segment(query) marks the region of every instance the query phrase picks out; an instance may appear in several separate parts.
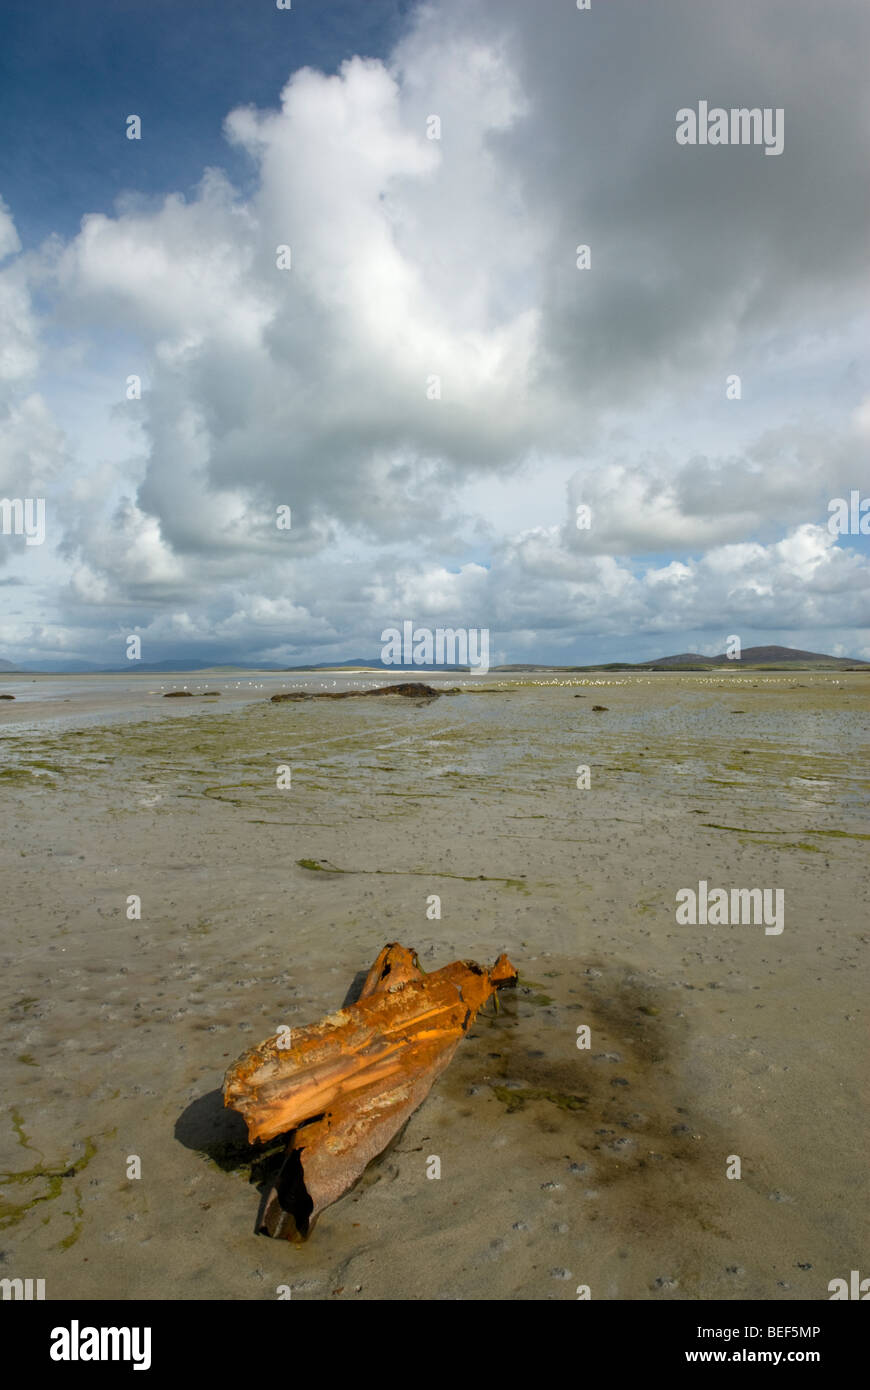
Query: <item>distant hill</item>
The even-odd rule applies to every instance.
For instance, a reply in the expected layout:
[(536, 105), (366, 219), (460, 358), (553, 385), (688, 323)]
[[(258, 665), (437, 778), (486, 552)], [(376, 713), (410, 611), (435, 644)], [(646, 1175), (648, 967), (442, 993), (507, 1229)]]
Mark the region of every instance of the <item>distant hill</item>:
[(400, 670), (427, 671), (435, 673), (441, 671), (468, 672), (471, 668), (467, 665), (436, 664), (414, 663), (410, 666), (382, 662), (381, 657), (371, 657), (321, 663), (312, 663), (279, 669), (289, 673), (322, 670), (336, 671), (353, 668), (366, 668), (396, 672)]
[[(854, 658), (842, 658), (780, 646), (770, 645), (744, 648), (740, 660), (729, 659), (725, 653), (713, 656), (687, 652), (640, 662), (600, 662), (583, 665), (559, 665), (547, 663), (515, 663), (491, 666), (490, 673), (527, 672), (579, 673), (597, 671), (679, 670), (690, 671), (744, 668), (784, 668), (813, 667), (827, 669), (870, 668), (870, 662)], [(289, 673), (315, 671), (337, 671), (367, 668), (396, 674), (404, 668), (419, 673), (462, 673), (477, 669), (464, 665), (415, 665), (406, 668), (386, 663), (376, 656), (284, 667), (268, 664), (246, 666), (235, 664), (172, 659), (157, 662), (127, 661), (122, 665), (107, 667), (81, 660), (67, 660), (54, 663), (35, 661), (24, 669), (0, 657), (0, 672), (28, 674), (137, 675), (157, 675), (163, 673), (211, 673), (258, 672)]]
[(724, 653), (711, 657), (691, 653), (665, 657), (642, 663), (644, 667), (661, 668), (688, 666), (714, 667), (723, 666), (734, 668), (738, 666), (769, 666), (792, 665), (800, 666), (821, 665), (837, 669), (859, 666), (870, 666), (868, 662), (855, 658), (842, 658), (785, 647), (772, 645), (743, 648), (740, 658), (730, 658)]
[(225, 663), (186, 661), (182, 659), (169, 659), (159, 662), (151, 663), (129, 660), (124, 665), (107, 668), (93, 668), (93, 674), (149, 674), (191, 672), (214, 672), (243, 670), (262, 671), (278, 671), (282, 669), (274, 665), (241, 666)]
[(282, 668), (283, 671), (290, 672), (321, 670), (331, 670), (360, 667), (381, 668), (383, 664), (378, 656), (370, 658), (357, 658), (345, 660), (337, 660), (329, 662), (311, 663)]
[(574, 673), (600, 671), (678, 670), (691, 671), (706, 671), (724, 667), (731, 670), (742, 668), (786, 668), (813, 667), (829, 669), (870, 668), (870, 663), (856, 658), (841, 658), (779, 646), (744, 647), (740, 660), (728, 658), (726, 654), (710, 656), (689, 652), (666, 656), (643, 662), (612, 662), (570, 666), (521, 663), (491, 667), (493, 672), (525, 672), (548, 671), (558, 673)]
[(642, 665), (660, 667), (690, 665), (708, 666), (720, 658), (711, 658), (695, 653), (684, 653), (682, 654), (659, 658), (649, 662), (642, 663)]
[(163, 673), (232, 673), (238, 671), (278, 671), (282, 669), (274, 665), (260, 665), (242, 666), (235, 664), (180, 660), (174, 659), (153, 663), (138, 661), (125, 661), (124, 665), (106, 667), (93, 662), (78, 660), (68, 660), (53, 662), (34, 662), (26, 669), (29, 674), (91, 675), (95, 676), (111, 674), (135, 675), (155, 675)]

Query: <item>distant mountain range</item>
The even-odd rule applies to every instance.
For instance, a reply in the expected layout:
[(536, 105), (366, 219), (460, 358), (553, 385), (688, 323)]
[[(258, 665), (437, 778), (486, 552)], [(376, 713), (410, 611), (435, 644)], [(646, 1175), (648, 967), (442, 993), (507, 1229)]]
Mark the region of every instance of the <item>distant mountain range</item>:
[(260, 666), (245, 666), (227, 663), (201, 662), (177, 659), (171, 659), (153, 663), (134, 661), (127, 662), (122, 666), (105, 667), (93, 662), (71, 660), (52, 663), (35, 661), (25, 668), (0, 659), (0, 671), (17, 672), (23, 674), (81, 674), (88, 675), (121, 674), (133, 675), (190, 672), (197, 672), (276, 671), (284, 669), (276, 665)]
[(785, 647), (769, 645), (742, 649), (740, 658), (730, 658), (724, 653), (709, 657), (698, 653), (684, 653), (662, 657), (639, 663), (614, 662), (593, 664), (585, 666), (553, 666), (522, 664), (494, 667), (493, 671), (559, 671), (563, 672), (605, 670), (611, 671), (652, 670), (711, 670), (719, 668), (735, 669), (746, 668), (758, 669), (801, 668), (815, 667), (829, 669), (870, 668), (870, 663), (856, 658), (842, 658)]
[[(281, 668), (289, 672), (296, 672), (316, 670), (333, 670), (349, 668), (368, 668), (388, 670), (410, 669), (412, 668), (397, 666), (393, 663), (385, 663), (378, 657), (360, 658), (337, 662), (331, 662)], [(446, 664), (413, 666), (413, 669), (436, 671), (467, 671), (472, 668), (466, 665)]]
[[(537, 663), (516, 663), (490, 667), (494, 673), (546, 671), (569, 672), (604, 670), (693, 670), (780, 667), (821, 667), (829, 669), (870, 668), (870, 663), (856, 658), (842, 658), (780, 646), (745, 647), (739, 660), (730, 658), (724, 653), (712, 657), (690, 652), (662, 657), (642, 662), (614, 662), (567, 666)], [(396, 673), (400, 670), (464, 672), (474, 668), (456, 665), (400, 667), (382, 662), (378, 657), (284, 667), (274, 665), (244, 666), (169, 659), (155, 663), (129, 662), (122, 666), (106, 667), (83, 661), (67, 661), (53, 664), (38, 662), (25, 669), (0, 658), (0, 672), (26, 674), (126, 674), (130, 675), (190, 672), (226, 673), (257, 671), (296, 673), (310, 671), (368, 668)]]
[[(740, 661), (728, 657), (725, 653), (711, 657), (695, 653), (684, 653), (637, 663), (595, 663), (588, 666), (557, 666), (550, 664), (517, 663), (494, 666), (490, 669), (499, 672), (544, 670), (639, 669), (703, 668), (789, 664), (796, 665), (811, 665), (822, 664), (829, 667), (870, 666), (870, 662), (866, 662), (856, 658), (841, 658), (779, 646), (757, 646), (743, 649)], [(283, 668), (289, 672), (366, 667), (388, 670), (403, 669), (384, 663), (377, 657)], [(428, 670), (469, 671), (469, 666), (416, 666), (412, 669)]]
[(724, 653), (711, 657), (690, 653), (666, 657), (643, 663), (646, 668), (666, 668), (692, 666), (710, 667), (721, 666), (774, 666), (782, 664), (808, 666), (820, 664), (838, 668), (870, 665), (870, 663), (854, 658), (841, 658), (785, 647), (774, 645), (743, 648), (739, 659), (729, 657)]

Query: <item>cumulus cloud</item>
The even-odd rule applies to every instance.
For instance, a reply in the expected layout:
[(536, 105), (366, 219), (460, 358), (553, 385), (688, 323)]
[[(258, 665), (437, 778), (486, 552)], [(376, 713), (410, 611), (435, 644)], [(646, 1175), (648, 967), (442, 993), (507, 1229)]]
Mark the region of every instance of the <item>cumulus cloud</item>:
[[(806, 0), (739, 1), (726, 13), (680, 0), (655, 6), (635, 0), (582, 12), (552, 0), (441, 0), (415, 8), (396, 50), (384, 61), (352, 56), (331, 76), (305, 68), (292, 74), (270, 110), (240, 107), (226, 114), (225, 137), (250, 163), (245, 193), (208, 168), (192, 196), (125, 197), (111, 215), (87, 210), (71, 242), (23, 254), (8, 209), (0, 202), (0, 383), (10, 390), (0, 476), (6, 490), (45, 487), (58, 503), (57, 554), (64, 567), (54, 622), (6, 629), (23, 654), (65, 631), (85, 654), (106, 658), (124, 629), (144, 632), (163, 655), (216, 653), (263, 660), (373, 653), (382, 627), (402, 618), (493, 628), (504, 651), (571, 653), (581, 639), (639, 639), (746, 625), (774, 633), (866, 625), (867, 558), (825, 530), (826, 500), (866, 481), (867, 402), (852, 366), (864, 322), (854, 287), (865, 257), (867, 91), (861, 58), (870, 26), (864, 4), (839, 0), (836, 42), (823, 10)], [(104, 412), (130, 426), (136, 446), (111, 456), (86, 436), (71, 453), (46, 380), (24, 393), (39, 369), (40, 333), (50, 328), (55, 347), (78, 355), (104, 383)], [(785, 108), (785, 151), (774, 159), (753, 148), (685, 149), (674, 142), (674, 112), (697, 99)], [(725, 403), (725, 376), (738, 371), (746, 388), (742, 401)], [(591, 270), (577, 269), (577, 244), (591, 246)], [(124, 399), (131, 373), (142, 379), (141, 399)], [(577, 505), (591, 506), (592, 527), (576, 528)], [(279, 506), (293, 509), (290, 530), (275, 526)], [(51, 303), (38, 323), (31, 290)]]
[(38, 329), (32, 306), (25, 267), (17, 258), (21, 245), (13, 219), (2, 198), (0, 198), (0, 261), (16, 258), (0, 269), (0, 401), (8, 400), (9, 388), (32, 376), (39, 362)]

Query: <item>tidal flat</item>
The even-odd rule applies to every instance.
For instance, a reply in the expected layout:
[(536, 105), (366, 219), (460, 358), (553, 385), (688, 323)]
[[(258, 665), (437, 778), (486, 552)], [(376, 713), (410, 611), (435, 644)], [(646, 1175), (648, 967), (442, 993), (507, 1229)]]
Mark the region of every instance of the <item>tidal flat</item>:
[[(464, 692), (447, 700), (270, 701), (287, 676), (3, 680), (16, 698), (0, 707), (3, 887), (4, 1094), (0, 1111), (0, 1258), (4, 1277), (45, 1278), (47, 1298), (270, 1299), (285, 1285), (296, 1299), (572, 1299), (587, 1285), (593, 1299), (817, 1299), (866, 1261), (868, 890), (870, 677), (860, 672), (802, 672), (423, 678)], [(226, 1066), (281, 1024), (302, 1025), (336, 1009), (388, 940), (415, 947), (426, 970), (468, 957), (489, 965), (505, 950), (520, 972), (520, 987), (480, 1015), (447, 1071), (392, 1145), (299, 1247), (254, 1235), (260, 1189), (276, 1153), (250, 1151), (218, 1095)], [(771, 936), (761, 924), (677, 925), (676, 893), (704, 882), (716, 887), (784, 890), (784, 930)], [(294, 689), (336, 689), (333, 677), (294, 677)], [(385, 684), (383, 672), (340, 678), (356, 688)], [(184, 684), (209, 700), (162, 698)]]

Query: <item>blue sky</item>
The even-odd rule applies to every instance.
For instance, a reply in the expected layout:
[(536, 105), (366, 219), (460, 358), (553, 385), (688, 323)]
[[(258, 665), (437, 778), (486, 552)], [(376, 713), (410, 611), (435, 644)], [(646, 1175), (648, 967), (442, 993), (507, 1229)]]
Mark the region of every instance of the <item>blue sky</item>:
[[(129, 634), (141, 636), (144, 660), (189, 658), (291, 664), (376, 654), (382, 629), (410, 619), (419, 625), (490, 629), (493, 662), (643, 659), (679, 650), (722, 651), (727, 636), (870, 658), (870, 537), (830, 535), (825, 521), (832, 497), (870, 494), (866, 171), (870, 102), (862, 59), (870, 41), (870, 12), (863, 0), (738, 0), (726, 9), (683, 0), (626, 0), (580, 13), (563, 0), (295, 1), (289, 13), (264, 0), (84, 0), (77, 4), (7, 2), (0, 19), (0, 498), (46, 498), (45, 544), (0, 534), (0, 656), (22, 664), (119, 663)], [(784, 149), (681, 147), (674, 138), (675, 111), (698, 100), (784, 109)], [(592, 268), (577, 271), (577, 244), (592, 245)], [(292, 530), (275, 530), (278, 506), (292, 506)], [(125, 138), (129, 114), (142, 118), (142, 140)], [(575, 527), (579, 504), (592, 507), (592, 528)], [(280, 244), (292, 245), (292, 268), (277, 267)], [(740, 399), (725, 396), (732, 373), (741, 377)]]
[[(6, 202), (15, 208), (19, 235), (29, 245), (51, 233), (74, 236), (83, 211), (110, 211), (116, 197), (133, 186), (141, 193), (160, 196), (169, 189), (190, 190), (207, 164), (221, 165), (240, 177), (247, 172), (242, 159), (229, 153), (221, 134), (222, 119), (234, 105), (269, 105), (293, 69), (309, 65), (330, 73), (354, 53), (382, 57), (393, 47), (408, 0), (368, 0), (336, 4), (313, 0), (295, 0), (290, 11), (280, 11), (268, 0), (27, 0), (5, 0), (0, 10), (0, 126), (4, 131), (2, 170)], [(130, 112), (141, 116), (149, 137), (135, 147), (137, 166), (130, 170), (124, 122)]]

